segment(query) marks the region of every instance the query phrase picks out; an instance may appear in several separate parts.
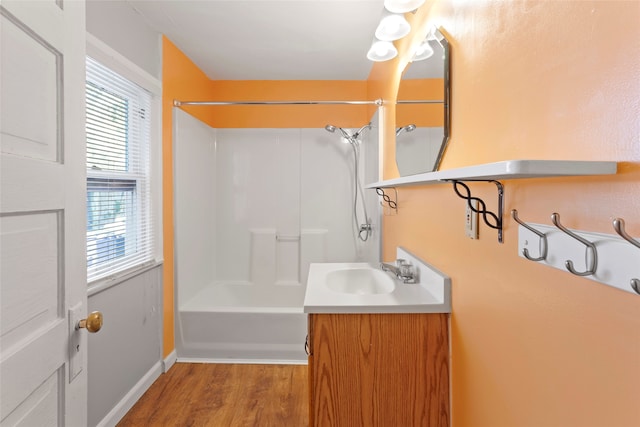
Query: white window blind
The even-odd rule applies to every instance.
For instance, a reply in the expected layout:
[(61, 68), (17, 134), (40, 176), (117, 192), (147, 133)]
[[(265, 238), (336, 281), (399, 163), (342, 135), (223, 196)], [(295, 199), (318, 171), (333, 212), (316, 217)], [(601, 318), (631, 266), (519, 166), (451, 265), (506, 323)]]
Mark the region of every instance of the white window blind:
[(151, 94), (145, 90), (87, 57), (86, 105), (87, 181), (87, 251), (88, 283), (153, 261), (153, 222), (151, 205), (149, 144), (150, 140), (150, 122)]

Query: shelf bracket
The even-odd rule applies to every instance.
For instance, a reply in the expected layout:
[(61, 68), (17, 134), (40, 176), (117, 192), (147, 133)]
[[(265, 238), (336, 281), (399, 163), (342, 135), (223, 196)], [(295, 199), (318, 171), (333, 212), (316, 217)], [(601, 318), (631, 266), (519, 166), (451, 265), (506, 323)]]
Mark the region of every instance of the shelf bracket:
[[(497, 230), (498, 234), (498, 242), (503, 244), (503, 221), (504, 199), (504, 188), (501, 182), (493, 180), (464, 180), (467, 182), (488, 182), (493, 183), (497, 186), (498, 200), (498, 209), (497, 214), (487, 210), (486, 205), (480, 198), (474, 197), (471, 194), (470, 188), (461, 180), (451, 179), (453, 180), (444, 180), (453, 183), (454, 190), (457, 196), (466, 200), (468, 205), (471, 210), (482, 215), (484, 223), (489, 227)], [(478, 201), (478, 209), (474, 208), (471, 202), (473, 200)], [(466, 194), (461, 193), (459, 186), (463, 189)]]
[[(397, 189), (394, 187), (387, 187), (394, 190), (395, 196), (393, 200), (386, 194), (383, 188), (377, 187), (375, 189), (377, 194), (378, 194), (389, 207), (397, 212), (398, 207), (397, 206), (398, 195), (397, 194)], [(383, 202), (380, 204), (384, 206)]]

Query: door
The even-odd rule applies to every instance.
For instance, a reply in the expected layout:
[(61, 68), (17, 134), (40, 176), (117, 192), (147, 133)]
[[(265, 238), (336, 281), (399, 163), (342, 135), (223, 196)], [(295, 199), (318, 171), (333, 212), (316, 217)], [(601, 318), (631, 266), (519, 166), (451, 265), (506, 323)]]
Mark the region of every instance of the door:
[(86, 309), (85, 206), (86, 202), (84, 122), (85, 2), (75, 0), (1, 1), (0, 9), (0, 257), (0, 426), (85, 426), (87, 417), (86, 332), (75, 328)]

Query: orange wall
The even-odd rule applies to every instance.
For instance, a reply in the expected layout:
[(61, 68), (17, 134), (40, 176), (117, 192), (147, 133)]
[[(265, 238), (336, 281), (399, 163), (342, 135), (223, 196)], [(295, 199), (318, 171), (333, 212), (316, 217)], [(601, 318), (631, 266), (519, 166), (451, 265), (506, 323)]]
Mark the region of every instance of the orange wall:
[[(620, 162), (618, 175), (605, 177), (505, 180), (505, 213), (516, 207), (525, 221), (550, 224), (549, 214), (558, 211), (568, 227), (614, 234), (610, 224), (613, 217), (626, 218), (628, 232), (640, 237), (640, 2), (590, 1), (483, 1), (445, 0), (427, 3), (411, 18), (421, 26), (441, 26), (452, 44), (452, 136), (442, 169), (517, 158), (544, 159), (613, 160)], [(449, 184), (399, 188), (398, 215), (384, 217), (384, 259), (393, 260), (396, 246), (403, 246), (452, 276), (452, 414), (454, 427), (630, 427), (640, 425), (640, 297), (522, 259), (517, 254), (517, 226), (508, 216), (505, 220), (505, 244), (498, 244), (496, 232), (480, 224), (480, 241), (464, 238), (464, 201), (455, 196)], [(398, 62), (372, 70), (372, 96), (397, 88)], [(392, 115), (385, 115), (384, 177), (395, 177), (394, 146), (390, 131), (395, 125)], [(471, 186), (476, 194), (485, 199), (490, 209), (496, 209), (495, 185), (478, 183)]]
[[(321, 128), (329, 123), (341, 127), (360, 127), (370, 120), (371, 115), (367, 106), (342, 105), (281, 105), (277, 106), (227, 106), (205, 107), (206, 121), (209, 125), (218, 128)], [(367, 100), (367, 88), (366, 81), (212, 81), (216, 100), (253, 101), (307, 101), (322, 100), (326, 101)]]

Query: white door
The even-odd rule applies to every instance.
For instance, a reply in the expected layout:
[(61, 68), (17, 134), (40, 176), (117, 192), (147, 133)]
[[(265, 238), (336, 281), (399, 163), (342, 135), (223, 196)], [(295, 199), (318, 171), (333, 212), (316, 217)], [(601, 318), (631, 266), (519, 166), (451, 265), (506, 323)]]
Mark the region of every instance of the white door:
[(0, 192), (0, 426), (87, 426), (86, 330), (75, 331), (75, 325), (86, 311), (85, 211), (84, 87), (85, 77), (85, 9), (83, 0), (0, 0), (0, 135), (1, 139)]

